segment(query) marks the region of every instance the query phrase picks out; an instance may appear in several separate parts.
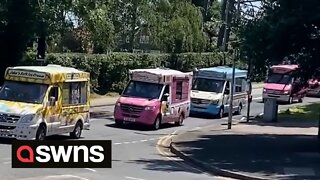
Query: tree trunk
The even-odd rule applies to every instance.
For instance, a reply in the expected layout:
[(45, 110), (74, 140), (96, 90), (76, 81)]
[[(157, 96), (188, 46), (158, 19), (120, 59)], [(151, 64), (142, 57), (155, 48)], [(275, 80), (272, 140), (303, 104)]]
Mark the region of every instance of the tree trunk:
[[(227, 31), (226, 42), (227, 43), (226, 48), (225, 50), (228, 51), (228, 45), (231, 29), (231, 25), (234, 15), (235, 10), (234, 3), (235, 5), (235, 0), (229, 0), (229, 4), (228, 2), (229, 7), (228, 10), (229, 8), (228, 22), (225, 23), (227, 23), (229, 27)], [(219, 31), (218, 39), (217, 44), (218, 42), (217, 46), (218, 48), (222, 48), (223, 45), (224, 33), (226, 26), (224, 25), (222, 25)], [(221, 10), (221, 15), (225, 16), (223, 17), (220, 18), (224, 20), (222, 21), (225, 22), (226, 18), (225, 19), (226, 13), (226, 7), (227, 3), (225, 2), (228, 0), (224, 0), (223, 2), (223, 6), (225, 6), (222, 8), (223, 12)], [(225, 62), (224, 63), (225, 65)]]
[(135, 40), (135, 33), (136, 33), (135, 29), (137, 22), (137, 4), (135, 3), (133, 4), (132, 15), (131, 27), (130, 38), (130, 43), (129, 43), (130, 45), (129, 46), (130, 52), (133, 52), (134, 48)]
[(223, 43), (223, 39), (225, 27), (224, 23), (225, 21), (225, 14), (227, 2), (227, 0), (223, 0), (221, 5), (221, 9), (220, 13), (221, 17), (221, 22), (223, 23), (220, 28), (219, 30), (217, 43), (217, 47), (220, 48), (221, 48)]

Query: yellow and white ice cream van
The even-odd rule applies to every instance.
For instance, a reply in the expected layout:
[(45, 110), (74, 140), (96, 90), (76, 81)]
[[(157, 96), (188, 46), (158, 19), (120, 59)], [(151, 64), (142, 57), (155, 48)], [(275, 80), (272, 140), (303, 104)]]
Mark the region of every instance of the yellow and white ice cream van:
[(24, 140), (44, 140), (46, 136), (68, 133), (70, 133), (70, 136), (77, 139), (81, 137), (81, 133), (83, 129), (88, 130), (90, 126), (89, 122), (90, 94), (90, 73), (81, 71), (74, 68), (59, 66), (61, 65), (48, 65), (46, 66), (20, 66), (7, 68), (5, 75), (5, 81), (0, 90), (0, 137), (13, 138)]

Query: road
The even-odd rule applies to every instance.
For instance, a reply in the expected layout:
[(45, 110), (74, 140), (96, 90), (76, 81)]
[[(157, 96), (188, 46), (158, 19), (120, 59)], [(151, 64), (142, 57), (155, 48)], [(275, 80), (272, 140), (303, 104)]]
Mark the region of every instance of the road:
[[(159, 151), (156, 147), (157, 141), (162, 137), (175, 131), (180, 131), (209, 125), (214, 126), (226, 126), (227, 118), (219, 119), (210, 119), (191, 117), (185, 120), (184, 126), (179, 127), (171, 125), (167, 125), (158, 131), (149, 130), (145, 128), (130, 126), (123, 128), (116, 128), (111, 117), (113, 110), (112, 106), (93, 107), (92, 124), (91, 130), (83, 132), (83, 139), (92, 140), (96, 140), (111, 139), (113, 144), (112, 155), (112, 169), (19, 169), (11, 169), (11, 146), (9, 141), (1, 139), (0, 150), (0, 167), (1, 179), (9, 180), (14, 179), (80, 179), (84, 180), (88, 179), (93, 180), (161, 180), (165, 179), (170, 180), (180, 179), (189, 180), (224, 179), (217, 177), (213, 177), (177, 160), (172, 161), (172, 158), (165, 157), (160, 155)], [(261, 101), (261, 89), (255, 89), (253, 92), (253, 99), (251, 111), (251, 115), (257, 115), (263, 111), (263, 105)], [(304, 102), (299, 104), (319, 101), (320, 99), (312, 98), (305, 98)], [(59, 139), (63, 140), (69, 138), (66, 136), (54, 136), (49, 139)], [(280, 105), (279, 109), (288, 107), (288, 105)], [(234, 119), (241, 119), (241, 114)], [(243, 116), (247, 113), (243, 111)]]

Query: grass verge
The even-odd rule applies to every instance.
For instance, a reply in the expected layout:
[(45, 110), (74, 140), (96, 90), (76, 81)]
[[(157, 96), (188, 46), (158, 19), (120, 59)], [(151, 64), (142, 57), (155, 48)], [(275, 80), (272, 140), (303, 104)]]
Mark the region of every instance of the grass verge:
[(318, 121), (320, 114), (320, 103), (314, 103), (310, 104), (301, 106), (295, 106), (288, 109), (287, 111), (279, 113), (279, 117), (283, 117), (293, 119), (291, 120), (309, 121)]

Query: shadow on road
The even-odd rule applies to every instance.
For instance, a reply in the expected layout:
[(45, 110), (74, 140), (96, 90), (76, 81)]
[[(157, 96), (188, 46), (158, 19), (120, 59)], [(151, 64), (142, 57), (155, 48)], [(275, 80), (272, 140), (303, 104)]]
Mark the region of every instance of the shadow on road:
[(182, 162), (180, 161), (171, 160), (159, 159), (141, 159), (137, 160), (132, 160), (128, 162), (134, 164), (144, 165), (144, 169), (152, 171), (160, 171), (168, 173), (173, 172), (186, 172), (191, 173), (200, 174), (202, 173), (192, 168), (188, 168), (186, 169), (185, 167), (177, 165), (176, 163)]
[[(67, 135), (51, 135), (53, 136), (48, 136), (47, 135), (46, 140), (58, 141), (65, 140), (80, 140), (85, 138), (83, 137), (82, 137), (79, 139), (74, 139)], [(17, 140), (16, 139), (10, 138), (0, 138), (0, 144), (8, 144), (8, 145), (10, 144), (11, 145), (13, 141)]]
[(109, 118), (113, 116), (113, 112), (109, 111), (98, 111), (94, 112), (90, 112), (90, 118), (98, 118), (96, 119), (105, 118)]
[[(180, 140), (174, 145), (177, 147), (190, 157), (200, 160), (209, 164), (220, 168), (238, 172), (247, 173), (254, 175), (266, 176), (275, 175), (284, 175), (285, 171), (289, 171), (297, 167), (295, 174), (291, 174), (291, 177), (287, 177), (283, 179), (309, 179), (308, 174), (305, 174), (306, 177), (299, 176), (299, 168), (305, 168), (314, 172), (313, 177), (317, 176), (318, 180), (320, 177), (320, 142), (315, 136), (295, 135), (275, 135), (253, 134), (234, 134), (230, 133), (226, 134), (222, 134), (218, 132), (210, 132), (205, 135), (200, 135), (190, 141), (188, 137), (184, 137), (180, 142)], [(275, 179), (274, 177), (270, 177), (268, 178)]]
[[(155, 131), (157, 130), (153, 130), (152, 127), (144, 125), (138, 124), (125, 124), (119, 127), (120, 126), (116, 126), (116, 124), (107, 124), (104, 126), (108, 127), (122, 129), (132, 130), (145, 131)], [(162, 124), (160, 129), (158, 130), (172, 128), (177, 127), (176, 125), (169, 123), (165, 123), (167, 124)]]
[(14, 140), (15, 139), (7, 138), (0, 138), (0, 144), (8, 144), (9, 145), (10, 144), (11, 145)]

